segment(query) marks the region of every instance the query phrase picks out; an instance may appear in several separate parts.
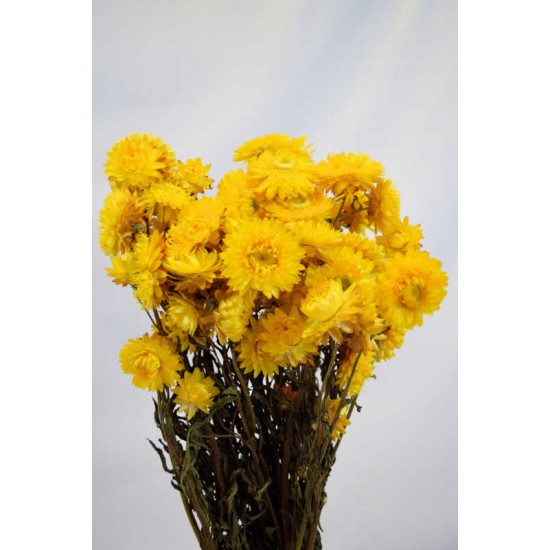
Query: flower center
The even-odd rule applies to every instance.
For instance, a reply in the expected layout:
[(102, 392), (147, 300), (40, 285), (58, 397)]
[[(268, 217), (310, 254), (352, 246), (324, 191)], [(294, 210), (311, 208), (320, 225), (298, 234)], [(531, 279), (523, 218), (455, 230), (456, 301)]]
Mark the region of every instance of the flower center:
[(139, 150), (135, 149), (130, 149), (124, 157), (124, 163), (127, 169), (134, 171), (140, 168), (143, 161), (143, 158)]
[(254, 249), (254, 251), (249, 254), (249, 262), (252, 268), (266, 268), (274, 266), (277, 262), (277, 257), (274, 251), (270, 247), (262, 246)]
[(406, 238), (402, 231), (398, 231), (390, 236), (389, 241), (390, 246), (395, 249), (401, 249), (406, 243)]
[(294, 208), (304, 208), (308, 206), (310, 201), (305, 197), (300, 195), (300, 196), (290, 198), (289, 201), (290, 206)]
[(342, 285), (342, 289), (345, 290), (347, 290), (351, 285), (353, 281), (352, 280), (350, 276), (346, 274), (346, 275), (341, 276), (340, 279)]
[(135, 368), (137, 373), (149, 377), (155, 375), (159, 371), (161, 366), (161, 362), (159, 358), (153, 354), (149, 353), (140, 355), (136, 360)]
[(422, 289), (420, 285), (416, 284), (411, 284), (404, 289), (402, 295), (402, 302), (408, 307), (412, 309), (417, 308), (421, 302), (422, 298)]
[(199, 385), (194, 387), (190, 394), (190, 402), (197, 404), (202, 403), (208, 400), (209, 396), (208, 390), (203, 385)]
[(287, 170), (293, 169), (295, 165), (295, 161), (291, 154), (285, 153), (279, 153), (276, 158), (275, 163), (276, 167), (280, 169)]

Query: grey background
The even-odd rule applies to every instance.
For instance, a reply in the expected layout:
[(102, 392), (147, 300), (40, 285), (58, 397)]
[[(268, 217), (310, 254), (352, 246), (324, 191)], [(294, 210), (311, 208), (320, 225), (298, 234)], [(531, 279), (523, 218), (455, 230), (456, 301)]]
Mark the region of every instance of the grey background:
[(103, 269), (109, 264), (97, 245), (97, 217), (109, 187), (101, 169), (111, 144), (133, 131), (150, 132), (171, 144), (180, 159), (200, 157), (212, 165), (211, 175), (217, 180), (233, 165), (232, 150), (248, 139), (271, 132), (307, 135), (315, 145), (317, 161), (330, 152), (366, 152), (383, 163), (402, 195), (402, 213), (423, 226), (425, 248), (442, 261), (450, 279), (449, 293), (440, 311), (408, 335), (404, 346), (393, 360), (377, 366), (377, 380), (368, 382), (361, 395), (362, 412), (354, 416), (328, 484), (328, 503), (322, 515), (325, 549), (444, 550), (457, 548), (457, 10), (456, 1), (192, 1), (93, 0), (93, 98), (93, 537), (96, 550), (198, 548), (179, 501), (146, 438), (156, 439), (151, 395), (133, 387), (118, 365), (118, 351), (128, 338), (141, 336), (150, 325), (133, 299), (130, 290), (112, 284)]

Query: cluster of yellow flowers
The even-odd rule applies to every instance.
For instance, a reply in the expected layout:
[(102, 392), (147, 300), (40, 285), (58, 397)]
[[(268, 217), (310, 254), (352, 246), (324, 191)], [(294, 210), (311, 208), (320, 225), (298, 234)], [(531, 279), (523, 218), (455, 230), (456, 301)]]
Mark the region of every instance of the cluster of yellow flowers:
[[(149, 134), (134, 133), (117, 142), (110, 151), (104, 168), (112, 189), (100, 214), (100, 246), (113, 263), (107, 270), (115, 283), (132, 287), (136, 299), (155, 321), (151, 334), (128, 342), (119, 354), (123, 371), (133, 375), (134, 385), (153, 391), (174, 387), (175, 400), (190, 420), (197, 410), (207, 412), (222, 389), (197, 368), (187, 368), (183, 356), (215, 342), (227, 348), (244, 372), (272, 380), (283, 370), (305, 365), (313, 367), (320, 348), (332, 340), (340, 345), (334, 379), (342, 389), (347, 385), (350, 397), (358, 394), (365, 380), (373, 376), (374, 364), (391, 357), (403, 343), (406, 331), (422, 324), (423, 315), (437, 311), (446, 292), (447, 277), (438, 260), (421, 250), (422, 228), (401, 217), (399, 192), (385, 175), (383, 165), (364, 154), (333, 154), (315, 164), (305, 137), (272, 134), (250, 140), (235, 151), (234, 160), (245, 163), (244, 169), (231, 170), (219, 181), (215, 198), (204, 194), (214, 183), (201, 159), (178, 161), (170, 146)], [(345, 431), (345, 418), (339, 423), (337, 436)], [(335, 412), (328, 403), (329, 416)]]

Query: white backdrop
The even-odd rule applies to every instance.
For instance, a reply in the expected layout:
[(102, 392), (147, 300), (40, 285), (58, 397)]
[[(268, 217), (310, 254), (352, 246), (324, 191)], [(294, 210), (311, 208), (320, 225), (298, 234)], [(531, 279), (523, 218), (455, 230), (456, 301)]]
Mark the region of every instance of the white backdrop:
[(150, 327), (147, 318), (134, 301), (129, 290), (112, 284), (103, 269), (109, 264), (97, 245), (97, 217), (109, 187), (101, 169), (110, 145), (131, 132), (152, 132), (171, 144), (180, 159), (200, 157), (212, 165), (211, 176), (217, 180), (233, 165), (232, 150), (248, 139), (271, 132), (306, 135), (315, 146), (317, 161), (330, 152), (366, 152), (381, 162), (401, 193), (403, 214), (423, 226), (425, 248), (442, 261), (450, 279), (449, 292), (440, 311), (408, 335), (404, 346), (393, 360), (377, 366), (377, 380), (368, 382), (361, 395), (362, 413), (355, 414), (328, 485), (328, 503), (321, 516), (326, 550), (449, 550), (457, 548), (457, 6), (455, 0), (337, 1), (275, 1), (94, 0), (93, 195), (93, 536), (96, 550), (133, 550), (198, 548), (178, 498), (146, 438), (156, 438), (151, 395), (134, 387), (118, 366), (118, 351), (128, 338), (140, 336)]

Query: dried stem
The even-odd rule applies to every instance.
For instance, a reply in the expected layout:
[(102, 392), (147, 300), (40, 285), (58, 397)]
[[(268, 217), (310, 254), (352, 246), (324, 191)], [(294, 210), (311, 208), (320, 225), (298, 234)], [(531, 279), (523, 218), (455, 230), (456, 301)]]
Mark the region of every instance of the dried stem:
[[(326, 401), (334, 390), (335, 374), (340, 345), (331, 340), (329, 346), (323, 346), (314, 366), (304, 365), (280, 373), (272, 383), (246, 377), (238, 364), (237, 350), (229, 344), (225, 345), (209, 340), (207, 348), (198, 348), (192, 354), (182, 353), (182, 361), (186, 367), (199, 368), (225, 388), (208, 415), (200, 413), (190, 422), (176, 413), (172, 395), (167, 388), (158, 394), (156, 417), (164, 441), (163, 446), (170, 458), (172, 470), (165, 465), (160, 448), (154, 447), (160, 455), (166, 471), (172, 475), (172, 484), (179, 492), (188, 518), (202, 550), (256, 550), (310, 550), (320, 548), (319, 520), (324, 501), (324, 489), (334, 461), (334, 452), (338, 444), (332, 445), (326, 418)], [(157, 312), (153, 312), (161, 333), (163, 329)], [(341, 396), (343, 402), (350, 382)]]

